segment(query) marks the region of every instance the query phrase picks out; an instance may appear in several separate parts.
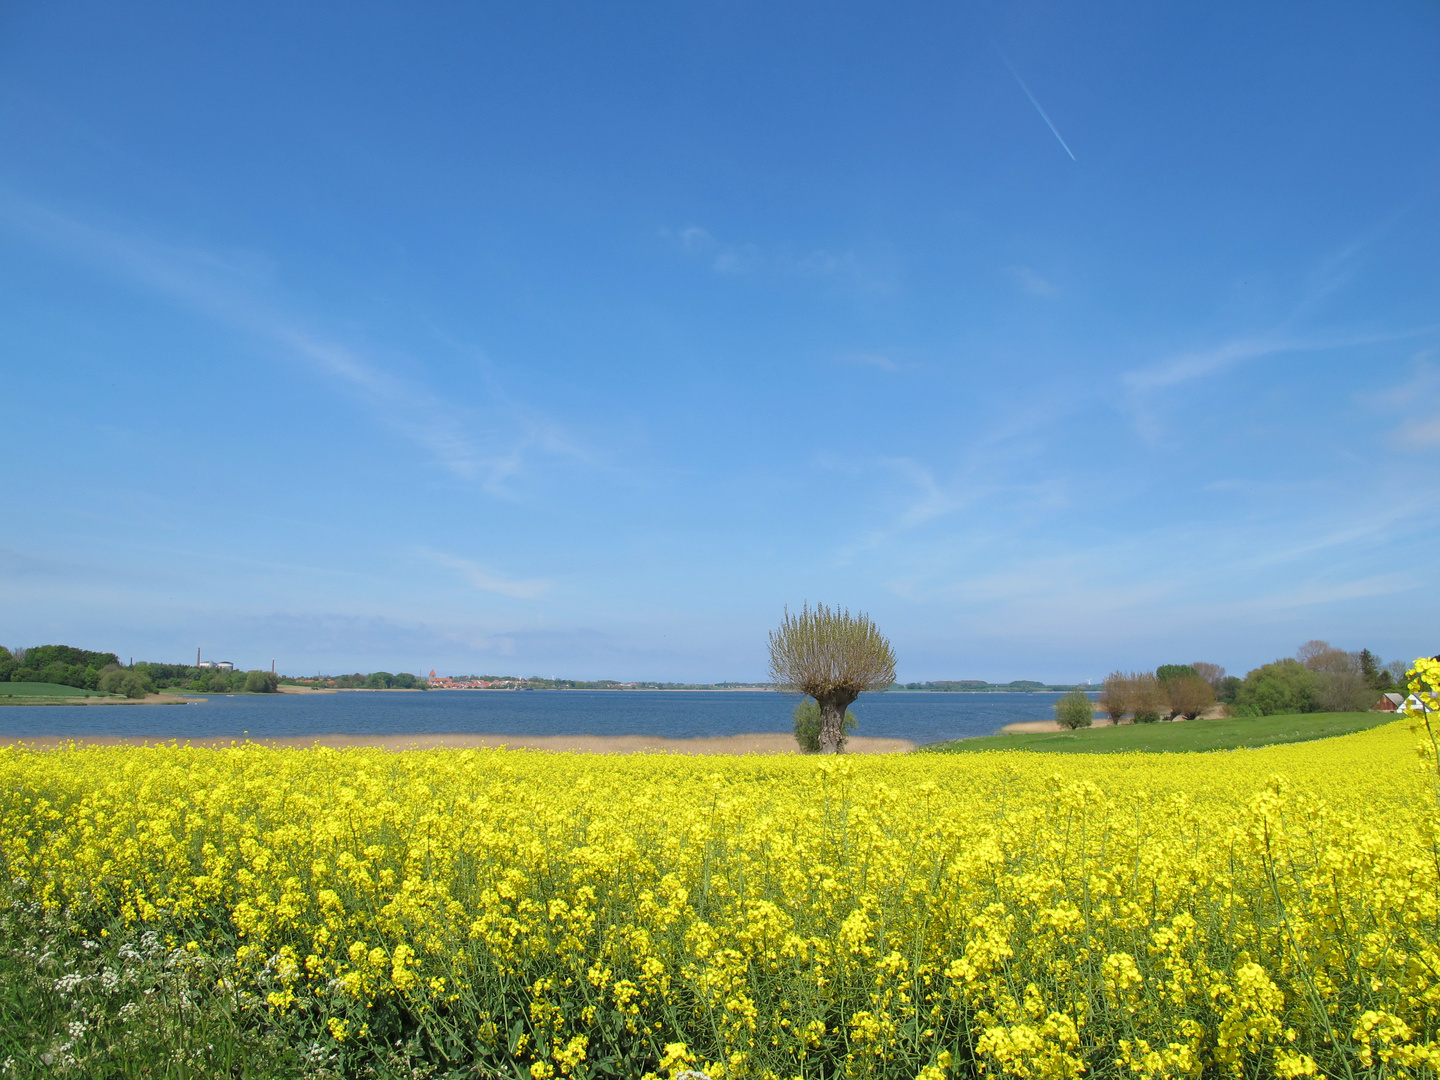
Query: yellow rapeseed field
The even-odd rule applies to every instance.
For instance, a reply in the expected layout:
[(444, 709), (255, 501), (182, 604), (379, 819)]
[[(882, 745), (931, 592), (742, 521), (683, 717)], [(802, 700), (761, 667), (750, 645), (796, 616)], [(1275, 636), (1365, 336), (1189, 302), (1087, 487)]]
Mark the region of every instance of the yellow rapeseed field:
[(510, 1076), (671, 1075), (690, 1068), (719, 1077), (1003, 1075), (1044, 1080), (1083, 1076), (1398, 1077), (1434, 1073), (1440, 1060), (1440, 856), (1435, 763), (1425, 733), (1406, 721), (1321, 743), (1196, 755), (920, 755), (872, 758), (599, 756), (522, 752), (128, 748), (0, 751), (0, 827), (8, 903), (38, 900), (100, 925), (117, 917), (238, 954), (236, 976), (261, 1010), (303, 1014), (339, 1045), (419, 1030), (438, 1061), (487, 1063)]

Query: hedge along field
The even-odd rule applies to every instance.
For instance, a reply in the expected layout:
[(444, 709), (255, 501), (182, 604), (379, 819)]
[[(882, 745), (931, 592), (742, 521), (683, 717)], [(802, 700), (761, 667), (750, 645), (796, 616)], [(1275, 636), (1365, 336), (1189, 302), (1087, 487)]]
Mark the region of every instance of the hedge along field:
[[(857, 758), (594, 756), (523, 752), (132, 748), (0, 749), (0, 821), (7, 916), (64, 909), (82, 934), (141, 932), (162, 951), (229, 958), (214, 992), (230, 994), (255, 1025), (280, 1025), (323, 1048), (337, 1075), (366, 1075), (385, 1049), (407, 1039), (433, 1075), (532, 1077), (706, 1073), (712, 1077), (1173, 1076), (1379, 1077), (1433, 1075), (1440, 1060), (1440, 866), (1435, 761), (1416, 757), (1417, 735), (1403, 722), (1323, 742), (1203, 755), (1042, 756), (1013, 753)], [(84, 1031), (64, 1045), (83, 1066)]]

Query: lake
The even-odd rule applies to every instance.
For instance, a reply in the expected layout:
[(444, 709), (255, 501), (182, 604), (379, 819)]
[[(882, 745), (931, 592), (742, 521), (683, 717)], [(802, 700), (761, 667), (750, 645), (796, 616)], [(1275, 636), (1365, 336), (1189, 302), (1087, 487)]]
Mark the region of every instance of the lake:
[[(447, 691), (272, 695), (202, 696), (190, 705), (60, 706), (0, 708), (0, 738), (56, 736), (125, 736), (170, 739), (299, 737), (328, 734), (379, 735), (385, 734), (640, 735), (678, 738), (792, 730), (791, 713), (799, 698), (770, 692), (566, 691)], [(902, 738), (919, 744), (995, 733), (1007, 722), (1052, 719), (1057, 693), (913, 693), (864, 694), (852, 707), (860, 723), (856, 735)]]

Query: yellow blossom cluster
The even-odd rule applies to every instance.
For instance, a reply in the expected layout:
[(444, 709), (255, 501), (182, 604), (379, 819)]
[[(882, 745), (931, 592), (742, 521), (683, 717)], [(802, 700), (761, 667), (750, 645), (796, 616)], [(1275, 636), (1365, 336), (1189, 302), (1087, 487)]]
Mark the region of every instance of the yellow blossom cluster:
[(1403, 1077), (1435, 1074), (1440, 1058), (1440, 828), (1433, 769), (1415, 755), (1416, 736), (1406, 721), (1324, 742), (1213, 754), (1068, 756), (1009, 753), (851, 758), (604, 756), (507, 751), (139, 748), (0, 749), (0, 906), (27, 897), (86, 918), (170, 926), (235, 951), (238, 974), (267, 1010), (312, 1015), (316, 1035), (351, 1046), (385, 1029), (419, 1032), (439, 1062), (547, 1078), (703, 1074), (713, 1078), (1010, 1076), (1032, 1080), (1084, 1077)]

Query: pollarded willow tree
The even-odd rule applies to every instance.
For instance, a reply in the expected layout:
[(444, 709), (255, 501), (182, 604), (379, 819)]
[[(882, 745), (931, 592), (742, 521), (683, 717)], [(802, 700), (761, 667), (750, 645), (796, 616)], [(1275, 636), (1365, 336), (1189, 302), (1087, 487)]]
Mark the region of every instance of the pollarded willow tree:
[(799, 615), (793, 615), (787, 608), (781, 626), (769, 635), (771, 681), (778, 691), (805, 693), (816, 700), (821, 712), (820, 753), (827, 754), (840, 753), (844, 713), (862, 691), (884, 690), (894, 682), (896, 657), (891, 645), (865, 613), (852, 616), (847, 610), (830, 609), (819, 603), (812, 612), (807, 603)]

